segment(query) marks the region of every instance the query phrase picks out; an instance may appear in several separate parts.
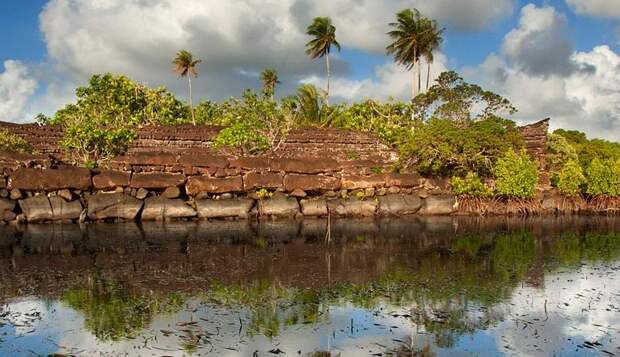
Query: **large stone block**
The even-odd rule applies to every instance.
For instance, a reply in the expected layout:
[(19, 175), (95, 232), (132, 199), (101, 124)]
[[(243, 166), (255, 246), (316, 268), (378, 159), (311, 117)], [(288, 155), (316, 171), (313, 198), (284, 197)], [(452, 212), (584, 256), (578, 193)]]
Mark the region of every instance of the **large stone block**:
[(174, 153), (168, 152), (142, 152), (140, 153), (132, 153), (131, 155), (121, 156), (114, 158), (111, 162), (118, 164), (138, 165), (149, 166), (173, 166), (177, 164), (178, 160), (178, 155)]
[(0, 213), (4, 211), (12, 211), (15, 209), (16, 203), (13, 201), (8, 199), (0, 198)]
[(9, 188), (14, 189), (40, 191), (51, 191), (63, 189), (73, 189), (86, 190), (91, 187), (91, 173), (89, 169), (76, 167), (65, 166), (58, 169), (21, 168), (12, 173), (9, 179)]
[(27, 222), (57, 221), (62, 220), (75, 220), (79, 218), (82, 211), (81, 203), (78, 201), (67, 202), (59, 197), (54, 197), (48, 198), (47, 196), (41, 195), (21, 200), (18, 202)]
[(300, 201), (301, 211), (304, 216), (313, 217), (323, 216), (327, 216), (328, 214), (327, 201), (324, 199), (309, 199)]
[(159, 221), (164, 220), (168, 220), (184, 218), (191, 218), (197, 215), (196, 211), (182, 200), (178, 199), (168, 199), (164, 197), (152, 197), (145, 200), (144, 207), (142, 211), (141, 218), (144, 221), (150, 221), (155, 220)]
[(241, 198), (237, 199), (213, 200), (208, 199), (202, 200), (197, 200), (196, 205), (199, 218), (226, 218), (230, 217), (239, 218), (247, 218), (251, 209), (254, 205), (254, 201), (246, 198)]
[(418, 174), (407, 174), (395, 173), (385, 174), (386, 186), (393, 186), (403, 188), (408, 188), (415, 187), (423, 185), (425, 180)]
[(270, 159), (265, 157), (240, 157), (242, 158), (235, 159), (230, 161), (229, 166), (233, 168), (236, 168), (248, 170), (262, 170), (260, 171), (266, 170), (270, 168)]
[(95, 189), (100, 190), (113, 189), (117, 187), (124, 187), (129, 186), (131, 176), (130, 172), (107, 170), (101, 172), (93, 177), (93, 185)]
[(243, 190), (243, 184), (241, 176), (225, 178), (213, 178), (201, 176), (192, 176), (187, 180), (186, 190), (189, 195), (194, 196), (200, 193), (218, 193), (239, 192)]
[(386, 176), (382, 174), (376, 174), (371, 176), (351, 175), (343, 175), (342, 180), (342, 189), (353, 190), (359, 189), (374, 188), (384, 187), (386, 184)]
[(193, 153), (191, 154), (184, 154), (180, 156), (179, 161), (179, 165), (189, 166), (202, 167), (221, 168), (225, 168), (229, 166), (229, 162), (228, 159), (222, 156), (217, 156), (206, 154)]
[(130, 186), (133, 188), (162, 189), (170, 187), (182, 186), (185, 182), (185, 177), (183, 174), (165, 173), (138, 173), (132, 175)]
[(455, 212), (457, 208), (457, 201), (455, 196), (449, 195), (431, 195), (426, 198), (419, 212), (422, 215), (447, 215), (451, 214)]
[(88, 217), (93, 220), (99, 220), (117, 218), (129, 220), (134, 220), (142, 208), (143, 204), (143, 201), (121, 193), (115, 193), (111, 194), (102, 194), (92, 195), (87, 197)]
[(252, 172), (245, 175), (243, 179), (244, 186), (244, 190), (248, 191), (262, 188), (271, 189), (277, 189), (283, 187), (283, 175), (278, 173), (260, 173)]
[(0, 189), (2, 189), (6, 188), (6, 180), (4, 176), (2, 174), (0, 170)]
[(334, 177), (321, 175), (309, 175), (289, 174), (285, 176), (284, 183), (285, 189), (290, 192), (299, 189), (305, 191), (313, 191), (320, 192), (340, 189), (340, 179)]
[(422, 200), (416, 195), (400, 195), (387, 195), (378, 197), (379, 204), (378, 209), (378, 213), (381, 215), (405, 215), (414, 214), (419, 211), (422, 206)]
[(280, 171), (288, 173), (315, 174), (340, 170), (337, 160), (329, 158), (279, 158), (270, 160), (270, 167), (272, 171)]
[(272, 198), (266, 200), (262, 200), (258, 202), (258, 209), (259, 215), (263, 216), (278, 217), (293, 217), (299, 213), (300, 213), (300, 208), (297, 199), (291, 197), (287, 197), (282, 195), (277, 195)]
[(374, 216), (376, 212), (378, 204), (376, 200), (341, 199), (336, 200), (328, 201), (328, 207), (330, 214), (334, 214), (338, 216), (370, 217)]

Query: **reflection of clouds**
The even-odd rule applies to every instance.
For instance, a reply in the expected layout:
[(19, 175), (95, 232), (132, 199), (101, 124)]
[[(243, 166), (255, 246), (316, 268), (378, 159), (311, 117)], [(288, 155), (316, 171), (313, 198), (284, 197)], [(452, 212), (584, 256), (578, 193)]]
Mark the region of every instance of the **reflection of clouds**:
[[(620, 324), (620, 298), (617, 294), (620, 290), (620, 271), (598, 266), (584, 266), (576, 270), (546, 274), (544, 289), (524, 287), (515, 291), (505, 323), (498, 328), (497, 335), (499, 347), (508, 344), (521, 355), (539, 355), (543, 351), (548, 354), (553, 353), (569, 353), (585, 340), (591, 342), (598, 341), (603, 344), (619, 344), (612, 339)], [(581, 353), (596, 352), (581, 349)], [(526, 328), (524, 321), (531, 322)]]

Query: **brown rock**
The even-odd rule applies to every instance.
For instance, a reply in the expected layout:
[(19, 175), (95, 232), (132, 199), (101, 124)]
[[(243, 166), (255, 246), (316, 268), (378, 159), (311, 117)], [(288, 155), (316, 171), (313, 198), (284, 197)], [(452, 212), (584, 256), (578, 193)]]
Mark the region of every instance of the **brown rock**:
[(301, 211), (304, 216), (311, 217), (327, 216), (328, 213), (327, 202), (325, 199), (305, 199), (300, 201)]
[(143, 201), (137, 199), (120, 193), (113, 194), (102, 194), (92, 195), (87, 197), (88, 217), (93, 220), (99, 220), (115, 218), (119, 218), (129, 220), (134, 220), (140, 211), (143, 205)]
[(416, 195), (388, 195), (386, 196), (382, 196), (378, 198), (379, 203), (378, 212), (381, 215), (398, 215), (396, 216), (414, 214), (419, 211), (422, 205), (422, 200)]
[(244, 188), (245, 191), (249, 191), (263, 188), (268, 189), (277, 189), (283, 187), (283, 175), (278, 173), (264, 173), (250, 172), (243, 178)]
[(229, 161), (229, 166), (241, 169), (250, 170), (258, 170), (262, 171), (270, 168), (269, 162), (269, 158), (263, 157), (244, 157)]
[(98, 174), (93, 177), (93, 185), (95, 189), (100, 190), (113, 189), (117, 187), (124, 187), (129, 186), (131, 176), (130, 172), (118, 171), (106, 170)]
[(219, 200), (214, 200), (208, 199), (196, 201), (196, 207), (199, 217), (204, 218), (226, 218), (230, 217), (237, 218), (247, 218), (251, 209), (254, 205), (254, 201), (252, 199), (244, 198), (237, 198), (239, 199)]
[(13, 200), (17, 200), (21, 199), (23, 195), (22, 194), (21, 190), (17, 189), (12, 189), (10, 192), (10, 199)]
[(219, 168), (225, 168), (229, 166), (229, 162), (227, 158), (220, 156), (216, 156), (208, 154), (190, 153), (192, 154), (182, 154), (179, 159), (179, 164), (186, 166), (206, 167)]
[(294, 217), (300, 213), (300, 208), (297, 199), (290, 197), (286, 197), (282, 195), (276, 195), (270, 199), (258, 201), (258, 211), (261, 216), (278, 217)]
[(457, 207), (457, 201), (455, 196), (449, 195), (431, 195), (426, 198), (419, 212), (422, 215), (447, 215), (451, 214), (455, 212)]
[(15, 212), (11, 211), (0, 211), (0, 221), (9, 222), (10, 222), (16, 219), (17, 215)]
[[(149, 194), (149, 192), (148, 190), (144, 188), (137, 189), (135, 197), (140, 200), (143, 200), (147, 198)], [(125, 191), (119, 191), (121, 192), (116, 192), (118, 193), (122, 193)]]
[(143, 152), (141, 153), (133, 153), (130, 155), (120, 156), (112, 160), (113, 163), (118, 164), (150, 166), (173, 166), (177, 164), (178, 156), (177, 154), (168, 152)]
[(183, 174), (167, 173), (140, 173), (132, 175), (130, 186), (134, 188), (160, 189), (164, 189), (168, 187), (178, 186), (182, 186), (185, 182), (185, 177)]
[(145, 200), (143, 211), (140, 218), (144, 221), (150, 221), (155, 220), (157, 221), (196, 217), (197, 214), (195, 210), (180, 199), (168, 199), (164, 197), (151, 197)]
[(303, 198), (307, 196), (306, 192), (300, 189), (294, 189), (290, 194), (291, 197)]
[(15, 208), (16, 204), (14, 201), (5, 199), (0, 199), (0, 212), (5, 211), (13, 211)]
[(62, 198), (66, 201), (70, 201), (73, 199), (73, 195), (71, 191), (67, 189), (64, 189), (57, 192), (57, 195)]
[(162, 196), (166, 198), (173, 199), (180, 197), (181, 193), (180, 188), (175, 186), (174, 187), (170, 187), (166, 188), (164, 192), (163, 191)]
[(322, 192), (327, 191), (334, 191), (340, 189), (340, 180), (337, 178), (329, 176), (317, 175), (307, 175), (287, 174), (284, 179), (284, 186), (287, 191), (291, 192), (296, 189), (300, 189), (306, 191)]
[(386, 186), (395, 186), (403, 188), (415, 187), (420, 186), (424, 184), (424, 179), (417, 174), (407, 174), (395, 173), (391, 173), (386, 175)]
[(226, 178), (212, 178), (201, 176), (193, 176), (188, 179), (186, 187), (187, 195), (194, 196), (201, 192), (206, 193), (215, 193), (238, 192), (243, 191), (243, 184), (241, 176)]
[(349, 190), (361, 189), (372, 188), (378, 188), (382, 187), (386, 185), (386, 179), (385, 175), (381, 174), (370, 175), (372, 176), (348, 175), (344, 175), (342, 178), (342, 188)]
[(61, 198), (57, 196), (49, 198), (47, 196), (41, 195), (18, 201), (22, 211), (27, 222), (60, 221), (78, 219), (82, 211), (81, 203), (78, 201), (67, 202)]
[(4, 176), (0, 176), (0, 189), (5, 189), (6, 187), (6, 178), (5, 180)]
[(57, 196), (58, 197), (50, 197), (49, 200), (53, 215), (53, 220), (58, 221), (75, 220), (79, 219), (81, 213), (83, 208), (79, 200), (68, 202), (62, 198)]
[(56, 169), (20, 168), (12, 173), (9, 179), (9, 188), (36, 191), (51, 191), (63, 189), (77, 189), (86, 190), (91, 187), (91, 173), (89, 169), (77, 167), (66, 166)]
[(392, 194), (396, 194), (400, 192), (400, 188), (395, 186), (392, 186), (388, 188), (388, 193)]
[(369, 200), (361, 200), (354, 198), (349, 199), (341, 199), (329, 201), (327, 203), (329, 212), (339, 216), (347, 216), (370, 217), (374, 216), (378, 205), (377, 201), (373, 199)]
[(270, 160), (270, 167), (272, 171), (280, 171), (288, 173), (315, 174), (335, 171), (339, 170), (338, 162), (334, 159), (328, 158), (279, 158)]
[(9, 191), (5, 189), (0, 189), (0, 198), (5, 198), (9, 197)]

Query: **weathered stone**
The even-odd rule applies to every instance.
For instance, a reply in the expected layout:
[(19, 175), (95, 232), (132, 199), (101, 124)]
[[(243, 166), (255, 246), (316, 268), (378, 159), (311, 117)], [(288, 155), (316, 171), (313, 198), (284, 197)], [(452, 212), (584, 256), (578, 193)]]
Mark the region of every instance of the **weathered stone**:
[(349, 190), (361, 189), (372, 188), (379, 188), (385, 186), (386, 182), (385, 175), (381, 174), (376, 174), (371, 176), (349, 175), (344, 175), (342, 178), (342, 188)]
[(430, 195), (428, 191), (429, 190), (424, 189), (420, 189), (422, 190), (417, 191), (418, 196), (423, 199), (426, 199)]
[(16, 219), (17, 215), (15, 212), (11, 211), (0, 211), (0, 222), (8, 222), (12, 221)]
[(137, 199), (120, 193), (116, 193), (112, 194), (104, 194), (92, 195), (87, 197), (88, 217), (93, 220), (99, 220), (115, 218), (119, 218), (129, 220), (134, 220), (140, 211), (143, 205), (143, 201)]
[(291, 197), (287, 197), (283, 195), (276, 195), (270, 199), (258, 201), (258, 211), (261, 216), (280, 217), (293, 217), (300, 213), (299, 203), (298, 203), (297, 199)]
[(329, 158), (279, 158), (270, 160), (270, 167), (272, 171), (280, 171), (288, 173), (315, 174), (340, 170), (337, 160)]
[(541, 206), (542, 210), (550, 213), (555, 212), (561, 209), (562, 205), (563, 197), (558, 194), (550, 194), (548, 195), (544, 195), (544, 198), (542, 198)]
[(14, 201), (5, 199), (0, 199), (0, 212), (5, 211), (13, 211), (15, 208), (16, 204)]
[(168, 199), (164, 197), (150, 197), (145, 201), (143, 210), (141, 216), (142, 221), (157, 220), (168, 220), (195, 217), (197, 214), (195, 210), (180, 199)]
[(12, 189), (10, 192), (10, 199), (13, 200), (18, 200), (22, 198), (23, 196), (21, 190), (17, 189)]
[(75, 201), (67, 202), (62, 198), (58, 196), (54, 197), (49, 198), (50, 205), (52, 210), (53, 220), (57, 221), (74, 220), (79, 218), (83, 208), (80, 201)]
[(5, 177), (0, 174), (0, 189), (5, 189), (6, 187), (6, 181)]
[(327, 203), (330, 214), (334, 214), (340, 216), (349, 216), (370, 217), (374, 216), (378, 205), (377, 201), (373, 199), (369, 200), (361, 200), (352, 198), (350, 199), (341, 199), (329, 201)]
[(395, 186), (392, 186), (388, 188), (388, 193), (391, 194), (396, 194), (400, 192), (400, 188)]
[(325, 199), (305, 199), (300, 201), (301, 211), (304, 216), (313, 217), (323, 216), (327, 216), (328, 213), (327, 202)]
[(434, 189), (443, 190), (447, 190), (450, 186), (450, 179), (448, 178), (429, 178), (424, 180), (424, 188), (431, 190), (436, 190)]
[(93, 177), (93, 185), (95, 189), (100, 190), (113, 189), (117, 187), (124, 187), (129, 186), (131, 176), (130, 172), (118, 171), (106, 170), (98, 174)]
[(263, 188), (268, 189), (275, 189), (283, 187), (283, 175), (278, 173), (262, 173), (250, 172), (243, 178), (244, 190), (249, 191)]
[(451, 214), (455, 212), (457, 207), (457, 201), (455, 196), (449, 195), (431, 195), (426, 198), (419, 212), (422, 215), (447, 215)]
[(379, 204), (378, 209), (378, 213), (381, 215), (407, 215), (414, 214), (419, 211), (422, 205), (422, 200), (416, 195), (388, 195), (378, 197)]
[(57, 192), (57, 195), (67, 201), (71, 201), (73, 199), (73, 195), (71, 191), (67, 189), (64, 189)]
[(57, 169), (20, 168), (12, 173), (9, 179), (9, 187), (15, 189), (38, 191), (51, 191), (63, 189), (80, 189), (85, 190), (91, 188), (91, 171), (85, 168), (67, 166)]
[(179, 187), (173, 186), (175, 187), (170, 187), (166, 188), (162, 194), (162, 196), (169, 199), (173, 199), (177, 198), (181, 195), (181, 191)]
[(239, 218), (247, 218), (254, 204), (253, 200), (245, 198), (238, 198), (240, 199), (218, 200), (214, 200), (208, 199), (196, 201), (196, 209), (200, 218), (226, 218), (230, 217)]
[[(147, 198), (149, 194), (149, 192), (148, 190), (144, 188), (137, 189), (135, 197), (140, 200), (143, 200)], [(124, 193), (122, 192), (117, 192), (120, 193)]]
[(79, 201), (68, 202), (57, 196), (49, 198), (43, 195), (41, 195), (18, 201), (22, 211), (27, 222), (33, 222), (54, 221), (78, 219), (82, 210), (82, 207)]
[(9, 197), (9, 191), (5, 189), (0, 189), (0, 198), (5, 198)]
[(229, 166), (241, 169), (250, 170), (261, 170), (261, 171), (269, 169), (270, 165), (269, 164), (269, 158), (263, 157), (243, 157), (230, 161)]
[(375, 195), (375, 188), (370, 187), (365, 189), (364, 192), (365, 197), (374, 197)]
[(166, 152), (143, 152), (139, 153), (133, 153), (130, 155), (116, 157), (112, 162), (118, 164), (134, 165), (157, 166), (169, 166), (176, 165), (178, 161), (178, 155), (174, 153)]
[(338, 192), (332, 191), (334, 190), (330, 190), (325, 192), (324, 196), (329, 198), (338, 197)]
[(306, 192), (300, 189), (294, 189), (290, 194), (291, 197), (302, 198), (303, 198), (307, 196)]
[(187, 195), (194, 196), (201, 192), (206, 193), (215, 193), (238, 192), (243, 191), (243, 184), (241, 176), (226, 178), (212, 178), (201, 176), (193, 176), (188, 179), (186, 189)]
[(220, 199), (229, 199), (233, 198), (233, 194), (231, 193), (225, 193), (221, 195), (220, 194)]
[(424, 179), (417, 174), (408, 174), (394, 173), (390, 173), (385, 176), (387, 186), (395, 186), (403, 188), (415, 187), (420, 186), (424, 184)]
[(388, 189), (386, 188), (379, 188), (381, 189), (377, 190), (376, 195), (379, 196), (383, 196), (387, 195), (388, 191)]
[(296, 189), (300, 189), (306, 191), (315, 192), (332, 191), (340, 189), (340, 180), (337, 178), (329, 176), (317, 175), (309, 175), (287, 174), (284, 179), (284, 186), (287, 191), (291, 192)]
[(179, 164), (183, 165), (200, 167), (225, 168), (229, 166), (229, 161), (224, 157), (220, 156), (216, 156), (208, 154), (193, 153), (189, 154), (184, 154), (180, 156), (179, 160)]
[(164, 189), (168, 187), (178, 186), (182, 186), (185, 182), (185, 177), (183, 174), (167, 173), (138, 173), (131, 176), (131, 182), (130, 186), (134, 188), (159, 189)]

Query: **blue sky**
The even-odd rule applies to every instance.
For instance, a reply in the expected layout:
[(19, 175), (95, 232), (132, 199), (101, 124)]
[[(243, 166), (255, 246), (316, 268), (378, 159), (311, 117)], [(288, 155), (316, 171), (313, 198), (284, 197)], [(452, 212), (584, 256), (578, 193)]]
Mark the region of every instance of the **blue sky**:
[[(620, 14), (618, 0), (561, 0), (539, 1), (511, 0), (382, 0), (281, 0), (231, 0), (225, 3), (217, 0), (155, 0), (149, 1), (29, 0), (25, 1), (3, 1), (0, 6), (0, 120), (28, 121), (38, 112), (51, 113), (73, 99), (72, 91), (92, 74), (108, 71), (125, 74), (148, 85), (165, 85), (181, 97), (185, 97), (184, 85), (169, 74), (169, 60), (177, 48), (188, 48), (205, 60), (196, 88), (196, 99), (220, 99), (239, 94), (244, 88), (260, 86), (255, 74), (267, 66), (276, 66), (284, 80), (279, 94), (290, 94), (301, 82), (324, 83), (323, 64), (305, 59), (303, 26), (314, 16), (325, 15), (334, 18), (343, 50), (335, 59), (334, 96), (340, 100), (359, 100), (366, 97), (406, 99), (409, 92), (405, 78), (411, 77), (398, 69), (383, 52), (385, 44), (385, 24), (393, 19), (394, 12), (404, 7), (417, 7), (447, 28), (436, 71), (451, 69), (459, 71), (467, 79), (499, 92), (515, 102), (521, 111), (514, 119), (524, 122), (552, 115), (559, 125), (577, 128), (598, 136), (618, 137), (620, 105), (616, 58), (620, 52)], [(535, 83), (544, 95), (525, 95), (515, 88), (521, 83)], [(592, 80), (606, 85), (577, 91), (571, 88), (571, 84)], [(587, 78), (575, 68), (596, 68), (596, 77)], [(532, 71), (542, 65), (546, 70)], [(275, 45), (268, 42), (273, 38), (278, 41)], [(182, 10), (175, 7), (182, 2)]]

